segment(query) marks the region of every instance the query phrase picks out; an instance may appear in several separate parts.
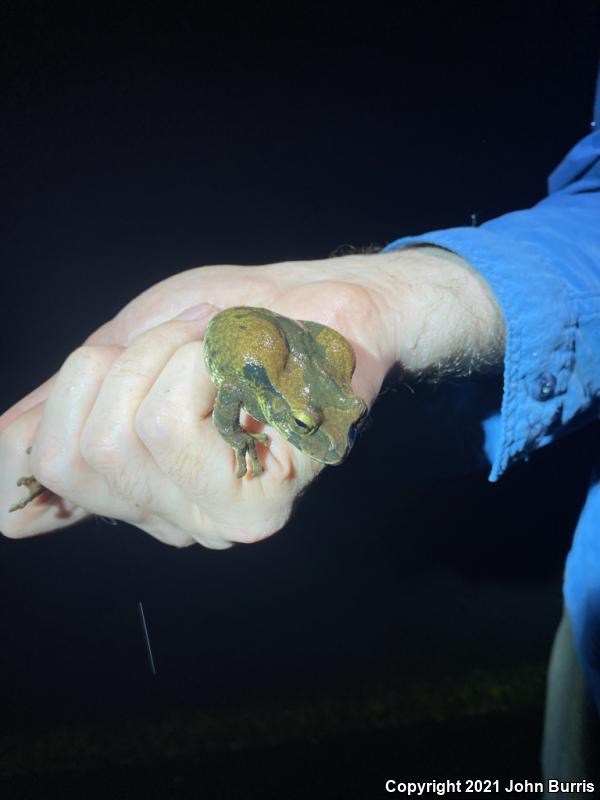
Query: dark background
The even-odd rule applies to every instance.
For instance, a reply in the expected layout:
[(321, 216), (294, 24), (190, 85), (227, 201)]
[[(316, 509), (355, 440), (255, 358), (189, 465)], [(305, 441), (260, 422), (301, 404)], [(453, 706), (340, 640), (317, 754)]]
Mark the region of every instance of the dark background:
[[(600, 435), (589, 427), (536, 454), (492, 486), (484, 468), (468, 471), (470, 448), (458, 423), (436, 430), (444, 418), (444, 388), (388, 391), (346, 466), (325, 471), (283, 533), (264, 543), (223, 552), (169, 549), (130, 527), (95, 520), (65, 532), (29, 541), (0, 540), (0, 777), (3, 797), (226, 797), (379, 796), (386, 778), (537, 777), (544, 670), (560, 609), (561, 570)], [(471, 4), (425, 2), (379, 12), (370, 4), (354, 12), (307, 6), (286, 13), (182, 3), (164, 7), (4, 2), (1, 6), (3, 182), (2, 407), (7, 407), (48, 376), (80, 341), (144, 288), (177, 271), (197, 264), (262, 262), (325, 257), (343, 245), (383, 245), (403, 235), (479, 222), (534, 203), (544, 195), (546, 176), (590, 126), (600, 17), (595, 2)], [(137, 607), (143, 600), (159, 672), (149, 674)], [(493, 398), (500, 388), (489, 380), (481, 386)]]

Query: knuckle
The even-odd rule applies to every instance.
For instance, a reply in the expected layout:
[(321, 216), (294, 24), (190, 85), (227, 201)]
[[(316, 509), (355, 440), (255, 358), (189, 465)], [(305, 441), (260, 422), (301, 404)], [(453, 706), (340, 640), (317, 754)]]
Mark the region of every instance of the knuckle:
[(93, 360), (94, 358), (96, 348), (90, 345), (85, 345), (85, 344), (78, 347), (69, 354), (65, 360), (64, 365), (67, 366), (77, 365), (83, 362), (88, 362)]
[(173, 320), (168, 322), (160, 324), (155, 327), (141, 333), (132, 340), (131, 344), (134, 344), (140, 348), (152, 352), (170, 347), (174, 340), (174, 329), (172, 324)]
[(332, 313), (332, 319), (328, 324), (334, 328), (343, 327), (349, 318), (361, 324), (372, 324), (372, 317), (376, 310), (370, 293), (362, 286), (346, 282), (339, 282), (333, 287), (327, 287), (324, 293), (324, 301)]
[(141, 366), (140, 359), (125, 352), (114, 363), (111, 370), (113, 377), (126, 380), (131, 378), (140, 379), (147, 381), (152, 377), (149, 371)]
[(151, 361), (159, 360), (174, 348), (173, 335), (164, 329), (157, 328), (142, 334), (130, 344), (130, 349), (125, 349), (114, 362), (111, 370), (114, 377), (126, 379), (131, 378), (154, 381), (153, 365)]
[(114, 437), (103, 432), (99, 433), (92, 427), (85, 428), (81, 435), (80, 442), (80, 451), (81, 455), (88, 465), (100, 472), (113, 471), (121, 461), (121, 454)]
[(76, 373), (87, 372), (94, 369), (100, 368), (105, 368), (107, 361), (113, 358), (113, 348), (108, 347), (83, 344), (70, 353), (67, 357), (63, 365), (62, 369), (67, 369)]
[(144, 402), (135, 418), (135, 431), (144, 444), (148, 444), (169, 438), (173, 432), (173, 422), (170, 417), (148, 403)]

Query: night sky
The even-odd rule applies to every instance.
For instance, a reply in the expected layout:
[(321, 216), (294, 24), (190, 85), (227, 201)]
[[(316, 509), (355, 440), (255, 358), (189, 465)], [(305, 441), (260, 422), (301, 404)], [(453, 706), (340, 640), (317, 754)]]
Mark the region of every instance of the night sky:
[[(85, 337), (147, 286), (190, 266), (215, 263), (257, 263), (326, 257), (343, 246), (384, 245), (400, 236), (479, 222), (534, 203), (544, 195), (546, 176), (590, 126), (600, 27), (596, 2), (490, 4), (433, 3), (409, 3), (381, 14), (369, 5), (340, 14), (318, 5), (277, 16), (253, 6), (242, 13), (183, 2), (154, 11), (145, 5), (5, 2), (0, 10), (3, 200), (2, 409), (47, 378)], [(386, 391), (346, 465), (324, 471), (284, 531), (266, 542), (222, 552), (170, 549), (131, 527), (96, 519), (68, 531), (28, 541), (0, 540), (0, 753), (57, 728), (142, 717), (157, 720), (174, 708), (220, 717), (255, 709), (350, 701), (382, 687), (473, 681), (473, 674), (509, 676), (544, 667), (560, 612), (560, 576), (600, 433), (589, 426), (536, 454), (493, 485), (478, 455), (478, 432), (449, 417), (447, 399), (460, 385), (434, 388), (418, 385)], [(493, 772), (536, 776), (541, 717), (537, 705), (445, 723), (412, 723), (293, 745), (271, 761), (268, 744), (257, 746), (256, 759), (279, 764), (282, 784), (297, 772), (313, 794), (346, 780), (345, 797), (384, 796), (382, 777), (449, 777)], [(2, 796), (54, 797), (51, 778), (19, 777), (0, 757)], [(230, 775), (229, 789), (250, 774), (246, 797), (271, 797), (245, 761), (219, 753), (215, 758)], [(137, 604), (143, 602), (159, 673), (149, 673)], [(205, 774), (203, 796), (225, 797), (215, 768)], [(486, 378), (480, 389), (494, 403), (501, 384)], [(151, 796), (134, 781), (123, 797)], [(82, 766), (77, 791), (90, 793)]]

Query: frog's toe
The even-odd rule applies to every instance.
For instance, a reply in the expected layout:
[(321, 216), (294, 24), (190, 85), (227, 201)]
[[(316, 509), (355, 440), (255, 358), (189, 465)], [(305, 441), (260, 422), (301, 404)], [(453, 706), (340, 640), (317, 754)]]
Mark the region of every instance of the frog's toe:
[(239, 439), (234, 448), (236, 455), (236, 478), (242, 478), (246, 475), (248, 470), (247, 463), (247, 458), (250, 462), (253, 476), (261, 474), (263, 470), (262, 466), (256, 452), (256, 440), (264, 444), (268, 443), (268, 437), (264, 434), (258, 434), (243, 432), (243, 441)]
[(263, 434), (255, 434), (253, 433), (248, 435), (247, 442), (247, 454), (251, 464), (252, 470), (252, 477), (258, 476), (263, 472), (263, 468), (257, 454), (255, 441), (258, 441), (264, 443), (268, 442), (268, 437)]
[(25, 508), (28, 504), (44, 492), (46, 491), (45, 487), (39, 483), (34, 476), (23, 476), (17, 480), (16, 485), (19, 486), (26, 486), (29, 491), (29, 495), (16, 503), (9, 509), (9, 513)]
[(258, 456), (254, 452), (250, 457), (252, 468), (252, 476), (255, 477), (263, 473), (263, 468)]
[(247, 471), (246, 461), (245, 454), (245, 448), (242, 448), (235, 451), (236, 455), (236, 478), (243, 478)]

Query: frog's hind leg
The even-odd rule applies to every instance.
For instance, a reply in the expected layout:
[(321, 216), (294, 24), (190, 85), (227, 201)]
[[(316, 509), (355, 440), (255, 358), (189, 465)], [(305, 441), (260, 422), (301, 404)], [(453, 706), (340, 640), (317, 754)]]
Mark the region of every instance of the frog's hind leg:
[(345, 386), (350, 387), (356, 364), (355, 353), (349, 342), (337, 331), (322, 324), (310, 321), (300, 320), (301, 323), (311, 335), (320, 351), (320, 359), (327, 364), (327, 369), (334, 374), (339, 384)]
[(213, 421), (218, 432), (233, 449), (236, 455), (236, 478), (242, 478), (247, 474), (246, 453), (252, 465), (252, 477), (262, 474), (263, 469), (256, 451), (256, 441), (266, 444), (269, 438), (264, 434), (246, 432), (240, 425), (239, 418), (242, 405), (235, 387), (222, 384), (217, 395), (213, 412)]

